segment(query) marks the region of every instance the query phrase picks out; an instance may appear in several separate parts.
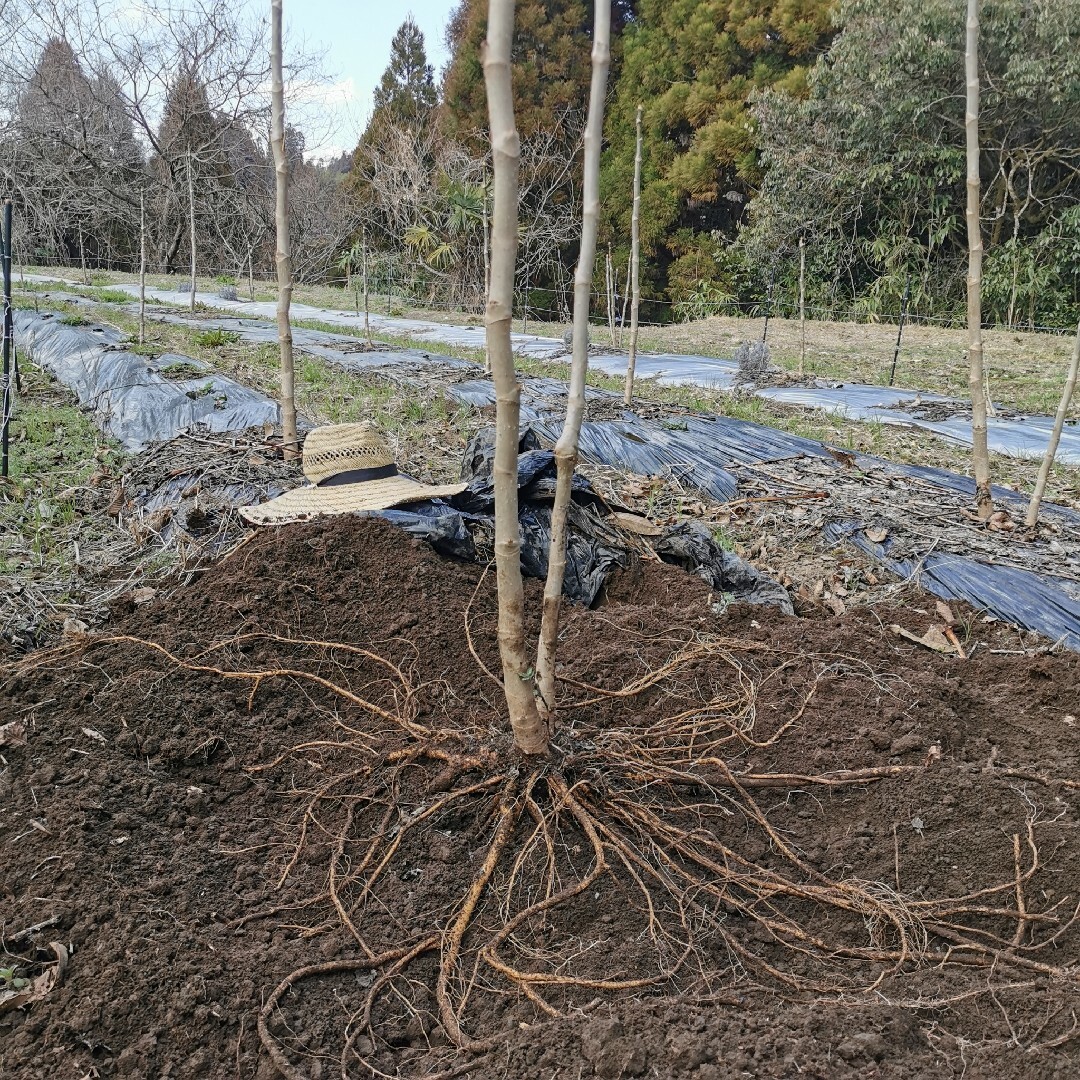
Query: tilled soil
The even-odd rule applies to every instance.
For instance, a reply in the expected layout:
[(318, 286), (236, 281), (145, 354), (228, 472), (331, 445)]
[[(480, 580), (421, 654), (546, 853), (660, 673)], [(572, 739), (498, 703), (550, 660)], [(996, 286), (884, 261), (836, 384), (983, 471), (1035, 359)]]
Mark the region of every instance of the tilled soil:
[[(1077, 724), (1080, 656), (1033, 650), (1013, 632), (958, 611), (967, 661), (921, 648), (888, 631), (895, 622), (921, 635), (936, 618), (932, 599), (911, 591), (897, 607), (794, 620), (758, 607), (715, 612), (706, 586), (678, 571), (650, 563), (610, 585), (602, 607), (567, 614), (562, 645), (561, 729), (552, 770), (518, 796), (539, 806), (561, 776), (603, 823), (605, 806), (656, 814), (655, 830), (695, 821), (701, 837), (725, 845), (728, 872), (778, 884), (777, 893), (748, 902), (733, 878), (724, 890), (637, 888), (660, 848), (621, 860), (606, 833), (607, 873), (501, 941), (497, 954), (516, 971), (544, 974), (534, 999), (481, 959), (483, 943), (525, 905), (586, 878), (591, 841), (570, 815), (521, 820), (479, 903), (448, 987), (465, 1037), (491, 1041), (470, 1053), (456, 1051), (437, 1016), (437, 973), (446, 938), (399, 970), (363, 961), (442, 933), (456, 918), (498, 830), (503, 785), (531, 775), (509, 748), (496, 672), (494, 574), (442, 558), (381, 522), (343, 519), (264, 532), (185, 586), (149, 605), (115, 604), (112, 641), (99, 636), (0, 669), (0, 724), (9, 724), (0, 775), (2, 968), (15, 964), (19, 978), (50, 972), (54, 940), (71, 952), (61, 979), (41, 1000), (0, 1015), (0, 1075), (6, 1078), (263, 1077), (285, 1075), (325, 1077), (347, 1076), (596, 1077), (1074, 1077), (1080, 1064), (1079, 933), (1070, 920), (1079, 902)], [(873, 910), (833, 903), (836, 888), (882, 897), (926, 943), (894, 964), (895, 941)], [(685, 737), (692, 739), (693, 784), (665, 773)], [(378, 840), (387, 868), (366, 891), (356, 884)], [(641, 745), (652, 748), (656, 774), (617, 770)], [(290, 974), (297, 981), (279, 993), (258, 1033), (259, 1011)], [(529, 612), (539, 610), (539, 585), (527, 583)], [(939, 900), (956, 897), (951, 923)]]

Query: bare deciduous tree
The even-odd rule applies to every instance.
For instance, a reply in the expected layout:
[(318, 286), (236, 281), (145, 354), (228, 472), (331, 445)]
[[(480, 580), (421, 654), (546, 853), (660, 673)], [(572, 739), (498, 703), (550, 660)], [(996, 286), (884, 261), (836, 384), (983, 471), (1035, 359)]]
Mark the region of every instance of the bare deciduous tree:
[(277, 245), (276, 262), (278, 282), (277, 319), (280, 351), (282, 427), (283, 452), (287, 458), (296, 456), (298, 450), (294, 388), (293, 354), (290, 312), (292, 285), (291, 247), (289, 230), (288, 167), (285, 144), (284, 95), (282, 64), (282, 0), (271, 0), (271, 143), (275, 166), (276, 190), (276, 227)]
[(632, 405), (637, 352), (640, 294), (640, 240), (639, 236), (640, 222), (642, 145), (642, 107), (639, 103), (636, 113), (636, 138), (634, 172), (634, 185), (631, 224), (631, 254), (630, 258), (631, 296), (631, 324), (628, 361), (624, 395), (624, 404)]
[(491, 282), (486, 311), (486, 340), (496, 391), (496, 441), (494, 469), (496, 533), (495, 550), (499, 605), (498, 633), (504, 688), (511, 724), (517, 745), (526, 754), (544, 754), (548, 748), (549, 734), (539, 715), (535, 693), (535, 672), (525, 653), (524, 602), (520, 560), (517, 474), (520, 398), (511, 343), (515, 267), (518, 233), (518, 142), (511, 79), (511, 50), (514, 20), (514, 0), (489, 0), (487, 38), (483, 50), (483, 68), (488, 102), (494, 175), (491, 238)]
[(1076, 386), (1080, 364), (1080, 325), (1078, 325), (1072, 354), (1061, 399), (1057, 411), (1051, 435), (1037, 477), (1036, 483), (1026, 515), (1025, 524), (1028, 528), (1034, 528), (1038, 521), (1041, 502), (1050, 471), (1053, 464), (1062, 431)]
[(542, 620), (536, 667), (541, 711), (551, 726), (555, 709), (555, 664), (566, 556), (568, 513), (573, 475), (578, 458), (578, 443), (585, 405), (585, 384), (588, 365), (590, 296), (594, 276), (600, 203), (599, 175), (603, 132), (603, 117), (610, 56), (610, 31), (611, 5), (605, 0), (595, 0), (589, 111), (584, 141), (583, 211), (579, 259), (575, 278), (573, 351), (566, 417), (555, 450), (557, 466), (557, 485), (552, 517), (547, 579), (545, 585)]
[(984, 387), (981, 298), (983, 244), (982, 240), (980, 206), (979, 95), (978, 43), (979, 39), (979, 0), (968, 0), (967, 9), (965, 64), (966, 74), (966, 100), (965, 123), (967, 163), (967, 200), (966, 215), (969, 249), (967, 296), (969, 351), (969, 386), (972, 405), (972, 456), (977, 510), (980, 520), (988, 520), (993, 511), (988, 453), (986, 397)]
[(140, 192), (140, 257), (139, 300), (139, 322), (138, 343), (143, 345), (145, 338), (145, 311), (146, 289), (146, 230), (145, 207), (145, 195)]

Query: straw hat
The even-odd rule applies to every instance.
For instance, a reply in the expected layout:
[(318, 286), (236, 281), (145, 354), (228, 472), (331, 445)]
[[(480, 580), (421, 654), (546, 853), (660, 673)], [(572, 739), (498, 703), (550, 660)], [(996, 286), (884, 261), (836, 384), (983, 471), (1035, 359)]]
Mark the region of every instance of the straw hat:
[(318, 516), (380, 510), (460, 493), (467, 485), (463, 483), (440, 486), (427, 486), (398, 473), (393, 457), (377, 431), (367, 424), (346, 424), (314, 428), (304, 441), (302, 463), (305, 475), (312, 485), (296, 488), (262, 504), (239, 508), (239, 515), (252, 525), (275, 524), (308, 520)]

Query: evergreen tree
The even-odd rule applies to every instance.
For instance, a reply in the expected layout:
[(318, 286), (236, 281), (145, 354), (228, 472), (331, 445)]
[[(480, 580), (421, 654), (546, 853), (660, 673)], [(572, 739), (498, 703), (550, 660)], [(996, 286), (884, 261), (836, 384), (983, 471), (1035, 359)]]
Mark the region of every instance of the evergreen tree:
[[(845, 0), (839, 11), (840, 35), (810, 80), (810, 95), (800, 102), (781, 92), (764, 94), (755, 109), (767, 176), (752, 206), (753, 225), (742, 240), (749, 258), (795, 245), (799, 232), (810, 236), (811, 280), (821, 303), (855, 304), (869, 312), (895, 312), (909, 278), (913, 308), (926, 314), (960, 314), (964, 307), (967, 252), (965, 205), (964, 5), (948, 0)], [(1080, 303), (1080, 58), (1074, 45), (1080, 33), (1080, 0), (996, 0), (984, 4), (980, 16), (980, 128), (984, 242), (983, 305), (988, 318), (1006, 323), (1075, 324)]]
[(385, 119), (409, 125), (425, 124), (433, 109), (437, 100), (432, 67), (427, 61), (423, 35), (410, 14), (400, 26), (392, 40), (390, 61), (374, 94), (374, 110), (373, 121)]
[[(566, 130), (568, 144), (575, 144), (580, 136), (589, 83), (593, 4), (587, 0), (519, 0), (516, 6), (512, 77), (519, 133), (526, 138), (537, 131)], [(488, 118), (480, 51), (486, 35), (487, 0), (461, 0), (449, 21), (446, 38), (451, 55), (442, 84), (442, 124), (446, 133), (486, 152)], [(613, 78), (618, 64), (618, 36), (632, 17), (637, 0), (615, 0), (612, 14)], [(574, 123), (567, 124), (568, 116), (574, 116)]]
[(760, 177), (749, 101), (757, 91), (780, 84), (796, 97), (804, 93), (807, 71), (831, 40), (830, 0), (641, 0), (636, 21), (626, 29), (615, 101), (606, 124), (608, 146), (602, 173), (602, 196), (608, 234), (626, 252), (630, 229), (636, 108), (644, 105), (644, 139), (641, 228), (644, 291), (682, 300), (703, 282), (723, 283), (724, 270), (715, 257), (717, 236), (732, 238), (744, 216), (746, 204)]

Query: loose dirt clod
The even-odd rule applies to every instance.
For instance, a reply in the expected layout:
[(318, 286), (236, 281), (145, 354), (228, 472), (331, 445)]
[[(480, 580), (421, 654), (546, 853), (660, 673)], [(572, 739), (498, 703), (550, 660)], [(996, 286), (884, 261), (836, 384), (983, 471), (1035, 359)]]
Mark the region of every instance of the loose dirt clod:
[[(556, 1076), (854, 1076), (1069, 1076), (1078, 961), (1075, 731), (1064, 723), (1080, 666), (1076, 655), (1025, 655), (1004, 627), (964, 630), (965, 662), (893, 636), (871, 611), (800, 621), (755, 607), (717, 617), (702, 581), (653, 563), (612, 582), (603, 608), (569, 612), (560, 653), (560, 728), (551, 760), (532, 765), (513, 754), (496, 683), (494, 582), (477, 567), (445, 560), (381, 522), (345, 519), (265, 532), (173, 594), (114, 612), (115, 630), (0, 668), (0, 714), (22, 717), (27, 744), (6, 746), (4, 924), (13, 932), (39, 923), (74, 946), (62, 984), (28, 1009), (0, 1018), (0, 1067), (6, 1076), (52, 1077), (71, 1067), (105, 1076)], [(884, 619), (920, 637), (940, 615), (913, 593)], [(46, 944), (37, 934), (0, 963)], [(538, 586), (529, 585), (526, 604), (538, 613)]]

